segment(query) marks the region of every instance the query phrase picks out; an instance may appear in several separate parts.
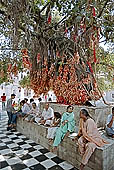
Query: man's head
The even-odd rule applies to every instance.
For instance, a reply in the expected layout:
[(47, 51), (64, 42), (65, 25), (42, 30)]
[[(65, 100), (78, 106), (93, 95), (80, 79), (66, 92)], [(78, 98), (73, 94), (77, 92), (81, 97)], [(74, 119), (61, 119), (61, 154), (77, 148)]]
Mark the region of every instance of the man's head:
[(36, 103), (34, 102), (33, 101), (32, 106), (35, 110), (36, 107)]
[(25, 100), (22, 100), (20, 103), (21, 107), (22, 106), (25, 104)]
[(37, 99), (39, 100), (37, 101), (41, 102), (42, 101), (41, 97)]
[(29, 102), (28, 101), (28, 99), (26, 98), (24, 98), (25, 103)]
[(5, 93), (3, 93), (3, 96), (5, 96)]
[(30, 100), (30, 103), (34, 102), (34, 99), (32, 97)]
[(49, 103), (45, 103), (45, 106), (44, 106), (47, 111), (49, 107)]
[(112, 111), (113, 117), (114, 115), (114, 108), (113, 106)]
[(15, 94), (11, 94), (11, 99), (14, 99), (16, 95)]

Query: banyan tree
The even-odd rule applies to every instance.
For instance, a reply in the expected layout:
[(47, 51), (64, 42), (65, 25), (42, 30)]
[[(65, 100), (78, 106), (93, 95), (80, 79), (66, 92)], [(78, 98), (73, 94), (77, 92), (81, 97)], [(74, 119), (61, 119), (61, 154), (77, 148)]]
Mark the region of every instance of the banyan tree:
[[(59, 103), (70, 104), (83, 104), (89, 100), (98, 100), (102, 95), (99, 90), (97, 85), (96, 76), (96, 64), (98, 61), (97, 57), (96, 52), (99, 47), (100, 38), (106, 34), (106, 30), (103, 26), (103, 13), (107, 10), (106, 6), (111, 7), (111, 1), (98, 1), (86, 0), (80, 1), (76, 0), (68, 1), (51, 0), (45, 1), (31, 0), (5, 0), (1, 1), (2, 10), (0, 12), (7, 28), (7, 32), (10, 34), (10, 38), (13, 43), (13, 47), (15, 50), (19, 48), (22, 49), (21, 51), (23, 58), (22, 62), (24, 67), (30, 68), (30, 77), (31, 87), (34, 91), (37, 96), (40, 96), (43, 92), (43, 94), (47, 94), (50, 89), (53, 90), (56, 96)], [(112, 33), (106, 35), (106, 41), (111, 41)], [(109, 18), (109, 10), (107, 13)]]

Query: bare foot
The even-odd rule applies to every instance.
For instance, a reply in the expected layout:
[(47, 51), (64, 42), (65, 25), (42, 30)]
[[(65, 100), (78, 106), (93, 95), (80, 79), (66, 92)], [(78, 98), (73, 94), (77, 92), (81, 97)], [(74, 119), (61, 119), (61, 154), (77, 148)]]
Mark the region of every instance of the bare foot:
[(114, 138), (114, 135), (112, 135), (112, 138)]
[(80, 169), (81, 170), (83, 170), (85, 165), (84, 166), (81, 162)]
[(72, 140), (72, 141), (76, 141), (77, 143), (78, 139), (78, 136), (75, 136)]
[(46, 127), (50, 127), (50, 125), (49, 124), (45, 124)]
[(50, 139), (48, 140), (51, 145), (52, 145), (53, 141), (53, 139)]
[(30, 123), (33, 123), (33, 120), (30, 120)]
[(57, 146), (53, 147), (53, 151), (52, 149), (53, 152), (57, 150)]

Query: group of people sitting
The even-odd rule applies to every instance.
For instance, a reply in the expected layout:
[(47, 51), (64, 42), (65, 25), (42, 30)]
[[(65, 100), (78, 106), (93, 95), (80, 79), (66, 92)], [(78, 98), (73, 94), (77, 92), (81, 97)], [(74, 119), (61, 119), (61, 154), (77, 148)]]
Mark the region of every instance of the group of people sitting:
[[(10, 125), (16, 123), (16, 118), (18, 115), (23, 117), (23, 119), (30, 122), (34, 122), (41, 125), (48, 127), (48, 132), (47, 137), (49, 141), (53, 145), (53, 149), (56, 150), (58, 146), (62, 141), (63, 140), (73, 132), (75, 131), (75, 121), (74, 117), (73, 106), (69, 105), (66, 110), (62, 115), (58, 112), (54, 112), (52, 108), (49, 105), (49, 103), (45, 103), (43, 111), (41, 113), (40, 109), (33, 100), (32, 102), (31, 100), (30, 104), (27, 103), (27, 99), (20, 101), (20, 108), (21, 109), (16, 112), (12, 105), (12, 118), (10, 121), (10, 114), (8, 110), (7, 111), (9, 117), (9, 121)], [(109, 143), (103, 139), (100, 134), (97, 128), (97, 126), (95, 122), (91, 117), (86, 109), (82, 109), (80, 112), (80, 123), (78, 135), (75, 137), (74, 141), (76, 140), (78, 143), (79, 147), (79, 151), (82, 156), (82, 161), (80, 166), (80, 170), (83, 170), (85, 165), (87, 164), (89, 159), (94, 151), (96, 147), (100, 147), (104, 145)], [(114, 138), (114, 108), (113, 106), (112, 111), (112, 112), (108, 117), (106, 125), (106, 130), (107, 134), (113, 138)], [(14, 99), (14, 95), (12, 95), (11, 98), (13, 97)]]

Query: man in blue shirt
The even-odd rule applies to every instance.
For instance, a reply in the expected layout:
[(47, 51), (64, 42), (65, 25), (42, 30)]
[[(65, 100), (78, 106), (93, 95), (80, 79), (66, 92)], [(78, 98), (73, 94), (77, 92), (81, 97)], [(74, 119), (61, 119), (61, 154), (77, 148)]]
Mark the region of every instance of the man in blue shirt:
[(106, 125), (106, 129), (107, 135), (112, 137), (113, 139), (114, 137), (114, 106), (112, 109), (112, 114), (109, 114), (107, 120)]

